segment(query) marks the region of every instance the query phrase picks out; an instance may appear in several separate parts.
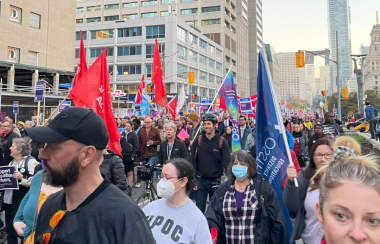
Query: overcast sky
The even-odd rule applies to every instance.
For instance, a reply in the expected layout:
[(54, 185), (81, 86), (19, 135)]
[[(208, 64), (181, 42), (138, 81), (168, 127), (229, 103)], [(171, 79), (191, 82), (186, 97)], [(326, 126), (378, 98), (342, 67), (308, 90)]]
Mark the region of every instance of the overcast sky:
[[(328, 0), (263, 0), (263, 22), (264, 42), (272, 45), (276, 52), (294, 52), (300, 49), (309, 50), (321, 50), (329, 47), (328, 38), (328, 28), (327, 5)], [(359, 49), (361, 45), (368, 46), (370, 42), (370, 33), (374, 24), (376, 23), (376, 10), (380, 10), (380, 0), (351, 0), (349, 3), (351, 11), (351, 28), (352, 54), (359, 54)], [(318, 58), (316, 66), (323, 65), (323, 61)]]

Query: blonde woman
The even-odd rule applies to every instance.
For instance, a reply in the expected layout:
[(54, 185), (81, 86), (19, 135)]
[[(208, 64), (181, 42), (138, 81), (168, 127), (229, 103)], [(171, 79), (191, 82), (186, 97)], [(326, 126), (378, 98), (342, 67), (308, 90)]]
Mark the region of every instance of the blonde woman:
[(341, 136), (337, 138), (334, 143), (334, 150), (335, 152), (338, 148), (339, 147), (344, 147), (352, 149), (358, 156), (362, 155), (361, 150), (360, 144), (354, 139), (350, 137), (346, 136)]
[(363, 157), (353, 157), (338, 161), (336, 160), (318, 171), (324, 172), (320, 182), (320, 189), (319, 200), (316, 206), (320, 226), (324, 231), (324, 239), (322, 243), (333, 244), (348, 244), (367, 243), (371, 244), (380, 243), (380, 157), (365, 156)]

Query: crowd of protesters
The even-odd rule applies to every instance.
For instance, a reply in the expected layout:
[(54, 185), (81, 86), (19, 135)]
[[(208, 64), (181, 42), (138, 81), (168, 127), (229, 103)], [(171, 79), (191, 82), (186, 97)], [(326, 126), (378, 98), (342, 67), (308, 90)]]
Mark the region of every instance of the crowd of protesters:
[[(125, 130), (121, 133), (120, 144), (122, 151), (121, 156), (108, 149), (108, 134), (103, 120), (90, 109), (70, 108), (56, 116), (47, 126), (35, 126), (33, 121), (20, 121), (15, 125), (12, 117), (7, 116), (1, 124), (2, 135), (0, 165), (16, 167), (12, 177), (18, 180), (19, 189), (6, 189), (1, 192), (1, 211), (5, 211), (5, 221), (0, 220), (0, 243), (16, 244), (21, 239), (25, 244), (70, 243), (191, 243), (195, 244), (230, 243), (286, 243), (286, 223), (280, 199), (269, 182), (257, 172), (256, 157), (256, 121), (243, 115), (237, 116), (238, 125), (237, 132), (242, 150), (232, 152), (233, 124), (228, 112), (199, 115), (193, 112), (185, 116), (134, 116), (116, 119), (118, 127)], [(282, 182), (284, 204), (294, 222), (291, 243), (301, 238), (305, 244), (336, 243), (380, 243), (380, 159), (373, 155), (362, 155), (361, 147), (353, 138), (346, 136), (340, 122), (329, 112), (324, 115), (322, 120), (311, 117), (298, 117), (284, 118), (284, 127), (292, 161), (287, 168), (287, 178)], [(142, 209), (130, 198), (133, 188), (147, 187), (134, 170), (135, 165), (140, 163), (157, 183), (157, 192), (160, 199), (152, 202)], [(150, 171), (149, 166), (161, 166), (162, 170)]]

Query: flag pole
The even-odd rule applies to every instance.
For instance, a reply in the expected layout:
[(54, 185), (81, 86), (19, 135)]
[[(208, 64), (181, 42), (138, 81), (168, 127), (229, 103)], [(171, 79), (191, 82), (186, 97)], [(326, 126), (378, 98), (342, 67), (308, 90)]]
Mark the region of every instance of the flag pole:
[[(214, 99), (212, 101), (211, 105), (206, 112), (207, 113), (209, 112), (210, 108), (212, 108), (213, 105), (215, 100), (216, 100), (217, 95), (218, 97), (219, 92), (223, 85), (228, 75), (232, 68), (232, 63), (231, 65), (223, 80), (218, 89), (218, 90), (215, 95)], [(196, 133), (194, 134), (196, 135), (198, 134), (203, 124), (203, 122), (201, 119), (200, 125)]]
[[(267, 60), (267, 56), (265, 48), (261, 48), (263, 55), (265, 64), (265, 68), (268, 75), (269, 83), (270, 88), (272, 96), (274, 100), (275, 107), (275, 111), (277, 116), (277, 120), (281, 123), (282, 123), (282, 118), (279, 109), (279, 105), (273, 84), (273, 82), (270, 71), (268, 67), (269, 67)], [(289, 163), (293, 165), (294, 166), (291, 156), (288, 141), (286, 135), (285, 129), (283, 125), (283, 124), (279, 125), (278, 126), (281, 134), (283, 138)], [(296, 187), (298, 187), (298, 182), (296, 177), (294, 181)]]

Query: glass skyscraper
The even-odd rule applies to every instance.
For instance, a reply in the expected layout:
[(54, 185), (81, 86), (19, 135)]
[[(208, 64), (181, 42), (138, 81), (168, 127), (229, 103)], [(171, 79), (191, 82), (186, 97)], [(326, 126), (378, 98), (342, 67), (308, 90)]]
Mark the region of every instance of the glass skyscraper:
[[(339, 74), (339, 78), (341, 87), (347, 87), (347, 82), (351, 77), (352, 71), (351, 48), (351, 37), (350, 28), (351, 20), (350, 13), (349, 0), (328, 0), (328, 15), (329, 37), (329, 45), (332, 59), (337, 61), (336, 40), (336, 31), (338, 31), (338, 42)], [(333, 67), (333, 71), (334, 81), (336, 81), (336, 67), (335, 63), (329, 62)]]

